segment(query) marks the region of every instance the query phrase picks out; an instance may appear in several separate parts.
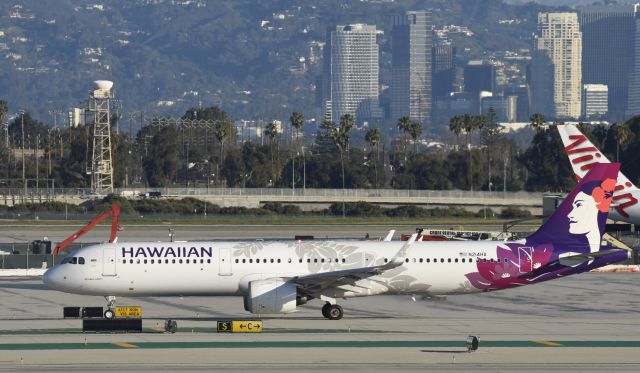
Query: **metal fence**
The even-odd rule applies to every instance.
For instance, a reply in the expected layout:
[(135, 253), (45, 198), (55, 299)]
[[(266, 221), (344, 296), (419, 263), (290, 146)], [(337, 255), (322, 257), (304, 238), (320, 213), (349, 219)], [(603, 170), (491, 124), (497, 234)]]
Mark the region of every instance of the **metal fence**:
[[(126, 197), (143, 197), (159, 193), (161, 197), (215, 196), (224, 197), (257, 197), (261, 196), (268, 197), (294, 197), (355, 198), (457, 198), (490, 199), (502, 199), (541, 200), (543, 193), (535, 192), (470, 191), (456, 190), (412, 190), (390, 189), (331, 189), (299, 188), (295, 189), (289, 188), (134, 188), (124, 189), (115, 189), (114, 194)], [(0, 199), (16, 199), (30, 201), (75, 198), (91, 199), (105, 197), (98, 195), (92, 194), (90, 189), (80, 188), (45, 188), (37, 190), (28, 189), (26, 196), (24, 190), (20, 188), (0, 188)]]

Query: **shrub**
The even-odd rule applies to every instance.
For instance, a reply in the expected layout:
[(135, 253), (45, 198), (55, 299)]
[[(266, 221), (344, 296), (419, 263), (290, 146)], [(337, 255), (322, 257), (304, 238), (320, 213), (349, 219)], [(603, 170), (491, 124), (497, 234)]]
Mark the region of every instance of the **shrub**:
[(501, 210), (500, 217), (503, 218), (508, 219), (512, 219), (527, 218), (532, 216), (531, 212), (517, 207), (508, 207)]

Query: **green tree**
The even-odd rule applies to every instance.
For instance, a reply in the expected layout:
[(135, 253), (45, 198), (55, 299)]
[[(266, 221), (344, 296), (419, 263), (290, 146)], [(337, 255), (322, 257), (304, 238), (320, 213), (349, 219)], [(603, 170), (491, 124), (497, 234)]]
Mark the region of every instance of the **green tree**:
[(417, 154), (418, 138), (420, 138), (422, 134), (422, 126), (419, 122), (415, 121), (413, 121), (411, 125), (410, 134), (414, 144), (414, 154)]
[(379, 187), (378, 182), (378, 172), (379, 154), (380, 132), (378, 128), (372, 128), (367, 131), (365, 135), (365, 140), (370, 146), (372, 150), (371, 153), (373, 153), (373, 149), (375, 148), (376, 155), (374, 163), (375, 181), (375, 185), (377, 189)]
[(570, 189), (575, 183), (575, 179), (571, 170), (564, 151), (564, 147), (557, 131), (551, 126), (548, 128), (537, 130), (530, 145), (523, 154), (519, 157), (519, 161), (524, 165), (528, 172), (525, 185), (527, 190), (542, 191), (561, 191)]
[(460, 115), (456, 115), (451, 118), (449, 124), (449, 130), (455, 134), (456, 136), (456, 150), (458, 149), (459, 143), (459, 136), (464, 130), (464, 116)]
[(545, 123), (545, 116), (539, 113), (535, 113), (531, 115), (530, 120), (531, 127), (538, 131)]
[(408, 141), (408, 136), (411, 132), (412, 127), (412, 123), (411, 119), (407, 116), (403, 116), (398, 120), (397, 125), (398, 128), (403, 134), (404, 139), (403, 144), (403, 151), (406, 152), (406, 148)]
[(142, 163), (147, 182), (152, 187), (158, 187), (167, 186), (176, 179), (177, 173), (180, 168), (180, 158), (179, 151), (180, 147), (179, 140), (180, 136), (179, 131), (175, 125), (151, 128), (139, 133), (139, 137), (149, 134), (151, 138), (146, 145)]
[(269, 138), (271, 158), (272, 183), (276, 183), (275, 165), (274, 167), (276, 153), (279, 153), (277, 137), (278, 137), (280, 132), (278, 125), (274, 122), (270, 122), (265, 129), (265, 133)]
[(340, 119), (340, 125), (334, 128), (332, 134), (332, 139), (340, 154), (341, 165), (342, 173), (342, 188), (345, 189), (345, 180), (344, 155), (348, 150), (350, 135), (351, 131), (355, 124), (355, 120), (353, 116), (349, 114), (344, 114)]
[(633, 133), (627, 124), (615, 124), (612, 129), (616, 144), (616, 160), (618, 163), (619, 159), (619, 153), (621, 146), (624, 151), (633, 138)]
[(214, 121), (213, 128), (213, 133), (220, 145), (220, 159), (224, 161), (224, 150), (225, 142), (230, 138), (236, 136), (236, 130), (234, 125), (231, 119), (226, 118)]
[(329, 153), (333, 152), (334, 148), (332, 137), (332, 133), (336, 125), (333, 121), (323, 120), (320, 124), (318, 130), (316, 134), (315, 143), (315, 147), (318, 153)]
[(296, 135), (295, 136), (296, 142), (297, 142), (299, 135), (299, 133), (304, 124), (304, 116), (302, 113), (298, 112), (293, 112), (290, 117), (290, 121), (291, 125), (295, 130)]

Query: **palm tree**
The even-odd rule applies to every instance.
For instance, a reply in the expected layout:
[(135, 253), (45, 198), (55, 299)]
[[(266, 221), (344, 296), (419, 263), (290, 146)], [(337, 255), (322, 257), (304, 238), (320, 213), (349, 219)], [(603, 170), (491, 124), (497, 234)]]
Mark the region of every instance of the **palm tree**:
[(222, 161), (224, 157), (224, 145), (226, 141), (231, 135), (234, 129), (233, 124), (229, 119), (221, 119), (215, 121), (213, 125), (213, 133), (216, 138), (219, 142), (221, 146), (220, 147), (220, 160)]
[(271, 165), (272, 183), (275, 183), (276, 179), (274, 164), (274, 154), (277, 152), (274, 152), (274, 143), (277, 151), (277, 143), (276, 139), (279, 134), (279, 126), (275, 122), (271, 122), (267, 124), (265, 129), (265, 133), (269, 138), (271, 158)]
[(406, 147), (408, 140), (408, 134), (410, 133), (411, 129), (412, 123), (411, 119), (407, 116), (402, 116), (399, 120), (397, 124), (398, 129), (403, 132), (404, 136), (403, 151), (407, 152), (406, 151)]
[(473, 184), (472, 180), (473, 176), (472, 171), (472, 164), (471, 139), (472, 135), (475, 130), (480, 130), (484, 127), (485, 121), (484, 116), (479, 116), (467, 114), (462, 115), (462, 126), (467, 136), (467, 146), (469, 154), (469, 163), (468, 167), (469, 171), (468, 175), (470, 190), (473, 190)]
[(293, 112), (290, 117), (290, 122), (293, 128), (295, 128), (296, 132), (295, 138), (297, 142), (300, 129), (303, 127), (304, 123), (304, 116), (302, 113), (298, 112)]
[(543, 115), (539, 113), (534, 113), (530, 118), (530, 123), (532, 127), (536, 130), (540, 129), (541, 126), (544, 125), (545, 121), (544, 115)]
[(376, 149), (376, 158), (374, 163), (375, 181), (376, 189), (378, 186), (378, 177), (377, 166), (379, 162), (379, 152), (380, 132), (378, 128), (372, 128), (367, 131), (365, 135), (365, 140), (373, 150), (374, 146)]
[[(342, 188), (344, 192), (345, 186), (344, 155), (344, 154), (348, 149), (350, 133), (356, 123), (353, 116), (349, 114), (344, 114), (340, 119), (340, 127), (334, 127), (331, 133), (332, 139), (335, 145), (338, 149), (340, 153), (341, 164), (342, 174)], [(343, 217), (345, 217), (345, 204), (343, 199), (342, 207), (343, 213)]]
[(417, 154), (417, 140), (422, 134), (422, 126), (419, 122), (415, 121), (412, 121), (411, 124), (410, 131), (410, 135), (414, 143), (414, 154)]
[(459, 115), (455, 115), (457, 116), (454, 116), (450, 119), (449, 128), (456, 136), (456, 149), (458, 148), (459, 144), (459, 135), (463, 132), (464, 128), (464, 120), (463, 116)]
[(633, 134), (628, 125), (626, 124), (616, 124), (612, 129), (613, 133), (616, 143), (616, 162), (620, 161), (619, 160), (619, 151), (620, 147), (625, 148), (629, 143), (632, 140)]
[(299, 112), (293, 112), (290, 117), (290, 121), (292, 128), (295, 128), (295, 136), (294, 151), (292, 155), (292, 188), (295, 189), (295, 159), (298, 154), (299, 156), (299, 150), (297, 145), (299, 144), (298, 138), (300, 130), (304, 124), (304, 115)]
[(334, 127), (331, 133), (332, 139), (335, 145), (338, 149), (340, 153), (342, 173), (342, 188), (345, 188), (344, 156), (344, 153), (348, 151), (350, 133), (353, 128), (354, 124), (354, 120), (353, 116), (349, 114), (344, 114), (340, 119), (340, 124), (338, 127)]

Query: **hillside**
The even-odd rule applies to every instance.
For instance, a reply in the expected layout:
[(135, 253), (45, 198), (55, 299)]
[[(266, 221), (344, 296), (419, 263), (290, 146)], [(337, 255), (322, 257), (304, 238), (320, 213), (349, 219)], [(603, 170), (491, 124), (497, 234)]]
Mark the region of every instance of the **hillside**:
[(468, 27), (475, 35), (450, 34), (450, 38), (459, 46), (462, 59), (529, 47), (529, 37), (534, 29), (537, 12), (545, 8), (535, 4), (509, 5), (497, 0), (371, 1), (322, 1), (314, 4), (301, 0), (258, 2), (247, 0), (117, 0), (101, 2), (94, 0), (18, 0), (0, 3), (0, 80), (0, 97), (8, 100), (12, 113), (23, 107), (42, 120), (51, 121), (50, 110), (65, 111), (86, 99), (93, 79), (113, 79), (123, 112), (143, 111), (148, 115), (162, 114), (179, 116), (189, 107), (220, 105), (236, 119), (287, 117), (292, 110), (303, 111), (307, 118), (315, 116), (316, 82), (321, 70), (321, 53), (326, 27), (336, 24), (362, 22), (375, 24), (385, 33), (380, 36), (381, 52), (381, 85), (389, 85), (390, 45), (389, 41), (390, 16), (411, 9), (433, 8), (435, 26), (456, 25)]

